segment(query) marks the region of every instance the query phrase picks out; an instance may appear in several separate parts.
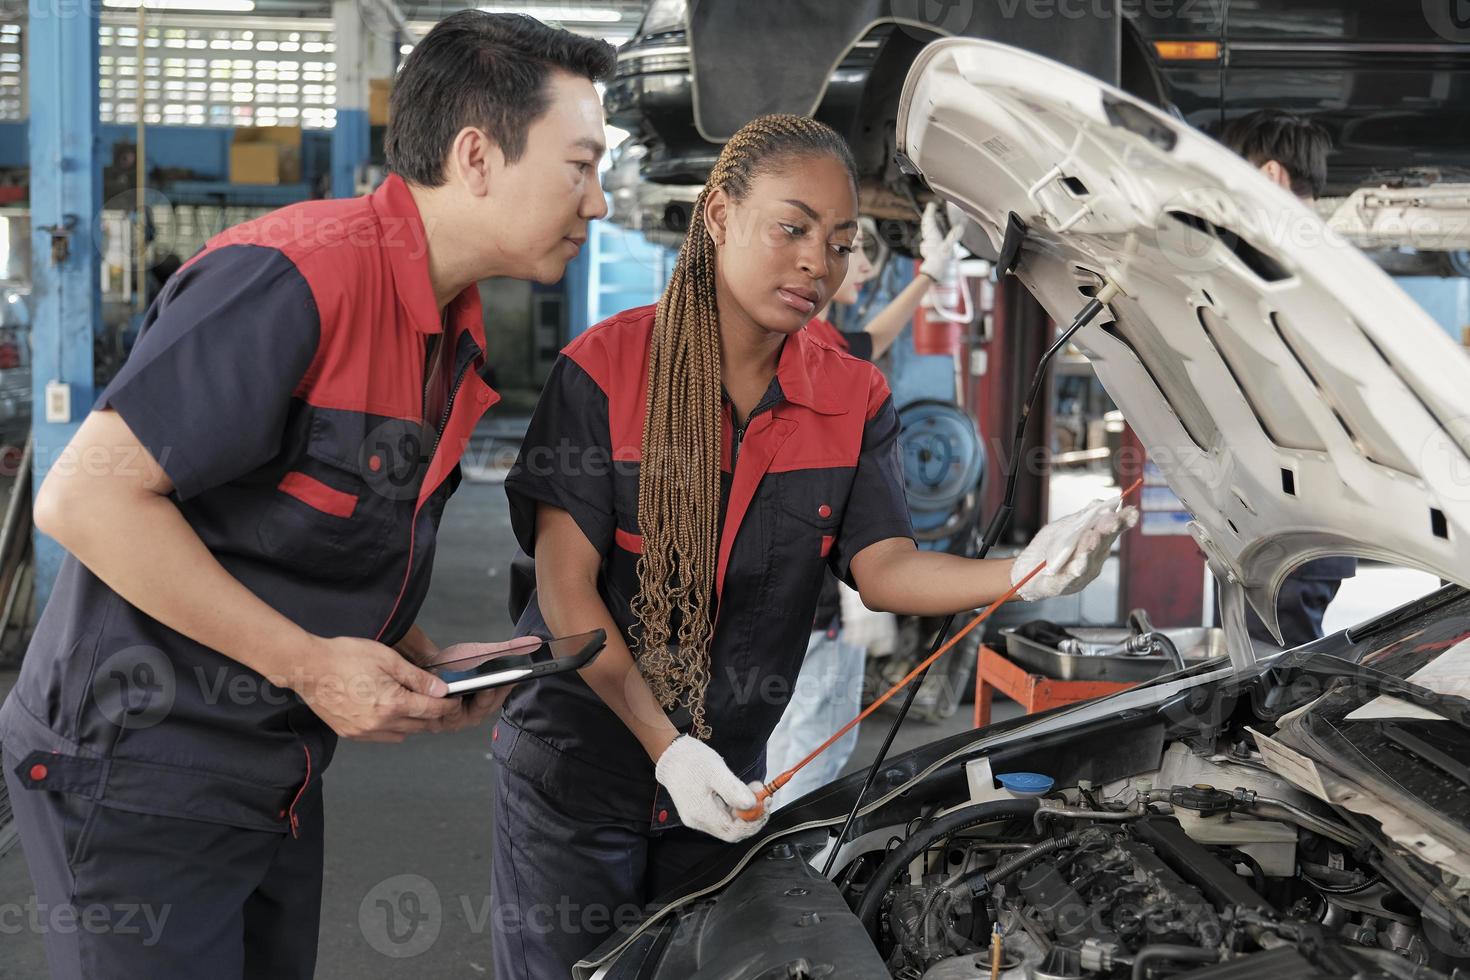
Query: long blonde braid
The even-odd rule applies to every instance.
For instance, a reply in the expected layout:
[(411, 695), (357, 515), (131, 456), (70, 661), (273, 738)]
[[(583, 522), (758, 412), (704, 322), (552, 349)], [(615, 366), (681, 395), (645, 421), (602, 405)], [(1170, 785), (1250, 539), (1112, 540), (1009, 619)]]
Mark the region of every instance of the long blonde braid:
[[(805, 116), (769, 115), (751, 121), (727, 142), (696, 205), (671, 278), (658, 304), (651, 342), (638, 502), (642, 552), (638, 563), (639, 591), (631, 607), (638, 620), (639, 669), (666, 711), (688, 705), (696, 738), (710, 738), (704, 703), (711, 676), (712, 612), (718, 556), (722, 435), (721, 346), (716, 291), (716, 250), (703, 218), (708, 195), (720, 188), (735, 201), (744, 200), (754, 177), (790, 160), (830, 154), (843, 162), (856, 185), (856, 169), (846, 143), (829, 127)], [(677, 643), (671, 644), (674, 616), (678, 617)]]

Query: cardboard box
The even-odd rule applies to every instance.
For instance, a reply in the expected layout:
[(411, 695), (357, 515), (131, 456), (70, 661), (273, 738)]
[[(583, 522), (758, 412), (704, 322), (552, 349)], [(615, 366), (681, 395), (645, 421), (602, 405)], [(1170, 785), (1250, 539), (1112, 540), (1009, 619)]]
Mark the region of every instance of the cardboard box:
[(298, 183), (301, 179), (301, 128), (292, 126), (238, 128), (234, 131), (230, 151), (230, 180), (236, 183), (270, 185)]
[(299, 148), (302, 142), (302, 130), (300, 126), (283, 126), (249, 127), (237, 128), (234, 132), (235, 142), (270, 142)]
[(370, 87), (369, 110), (369, 126), (382, 126), (387, 125), (389, 117), (389, 110), (393, 81), (392, 79), (372, 79), (368, 82)]

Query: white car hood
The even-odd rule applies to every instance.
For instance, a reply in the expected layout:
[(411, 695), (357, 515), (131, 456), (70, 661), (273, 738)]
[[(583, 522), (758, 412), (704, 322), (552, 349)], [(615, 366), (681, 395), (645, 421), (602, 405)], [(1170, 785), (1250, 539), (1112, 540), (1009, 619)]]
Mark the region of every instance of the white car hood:
[[(951, 39), (924, 48), (908, 75), (898, 115), (898, 151), (936, 192), (964, 209), (998, 250), (1012, 211), (1029, 229), (1015, 272), (1061, 326), (1070, 322), (1105, 276), (1124, 292), (1075, 339), (1193, 519), (1191, 530), (1219, 578), (1233, 658), (1251, 659), (1243, 637), (1243, 597), (1276, 633), (1275, 596), (1283, 578), (1302, 560), (1345, 553), (1416, 567), (1470, 585), (1470, 357), (1370, 260), (1332, 235), (1312, 210), (1212, 139), (1092, 77), (1019, 49), (974, 39)], [(1174, 211), (1232, 231), (1253, 246), (1233, 251), (1218, 236), (1170, 216)]]

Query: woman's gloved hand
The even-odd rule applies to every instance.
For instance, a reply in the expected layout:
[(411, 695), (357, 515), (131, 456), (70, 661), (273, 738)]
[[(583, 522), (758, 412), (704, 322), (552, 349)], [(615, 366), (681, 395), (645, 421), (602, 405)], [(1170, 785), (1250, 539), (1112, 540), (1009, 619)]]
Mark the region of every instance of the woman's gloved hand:
[(745, 784), (731, 771), (717, 752), (706, 744), (688, 735), (680, 735), (662, 753), (655, 766), (656, 781), (668, 790), (683, 824), (728, 842), (736, 842), (751, 836), (764, 826), (769, 816), (769, 809), (764, 807), (759, 818), (748, 821), (738, 816), (737, 811), (754, 808), (757, 804), (755, 792), (760, 783)]
[(949, 276), (956, 261), (955, 248), (964, 231), (965, 225), (963, 221), (958, 222), (945, 234), (941, 233), (938, 217), (939, 208), (932, 200), (926, 207), (921, 220), (920, 265), (918, 271), (935, 282), (942, 282)]
[(1101, 570), (1115, 540), (1124, 529), (1138, 524), (1139, 512), (1135, 506), (1121, 506), (1121, 496), (1107, 500), (1096, 500), (1079, 511), (1045, 525), (1015, 560), (1011, 573), (1012, 584), (1018, 582), (1041, 562), (1046, 561), (1046, 568), (1028, 582), (1017, 594), (1021, 599), (1029, 601), (1076, 593), (1094, 580)]

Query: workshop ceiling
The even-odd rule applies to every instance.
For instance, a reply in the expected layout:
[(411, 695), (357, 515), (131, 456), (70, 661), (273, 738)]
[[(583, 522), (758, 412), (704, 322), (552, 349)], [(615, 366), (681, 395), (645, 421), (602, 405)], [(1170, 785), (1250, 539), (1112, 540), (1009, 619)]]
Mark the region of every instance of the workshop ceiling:
[[(518, 3), (512, 2), (486, 2), (477, 5), (491, 11), (525, 13), (552, 24), (585, 33), (597, 34), (615, 40), (631, 37), (643, 15), (647, 0), (550, 0), (540, 3)], [(275, 17), (331, 18), (331, 0), (255, 0), (255, 13)], [(471, 5), (450, 0), (435, 0), (427, 3), (399, 2), (398, 6), (410, 22), (416, 26), (431, 24), (453, 12)]]

